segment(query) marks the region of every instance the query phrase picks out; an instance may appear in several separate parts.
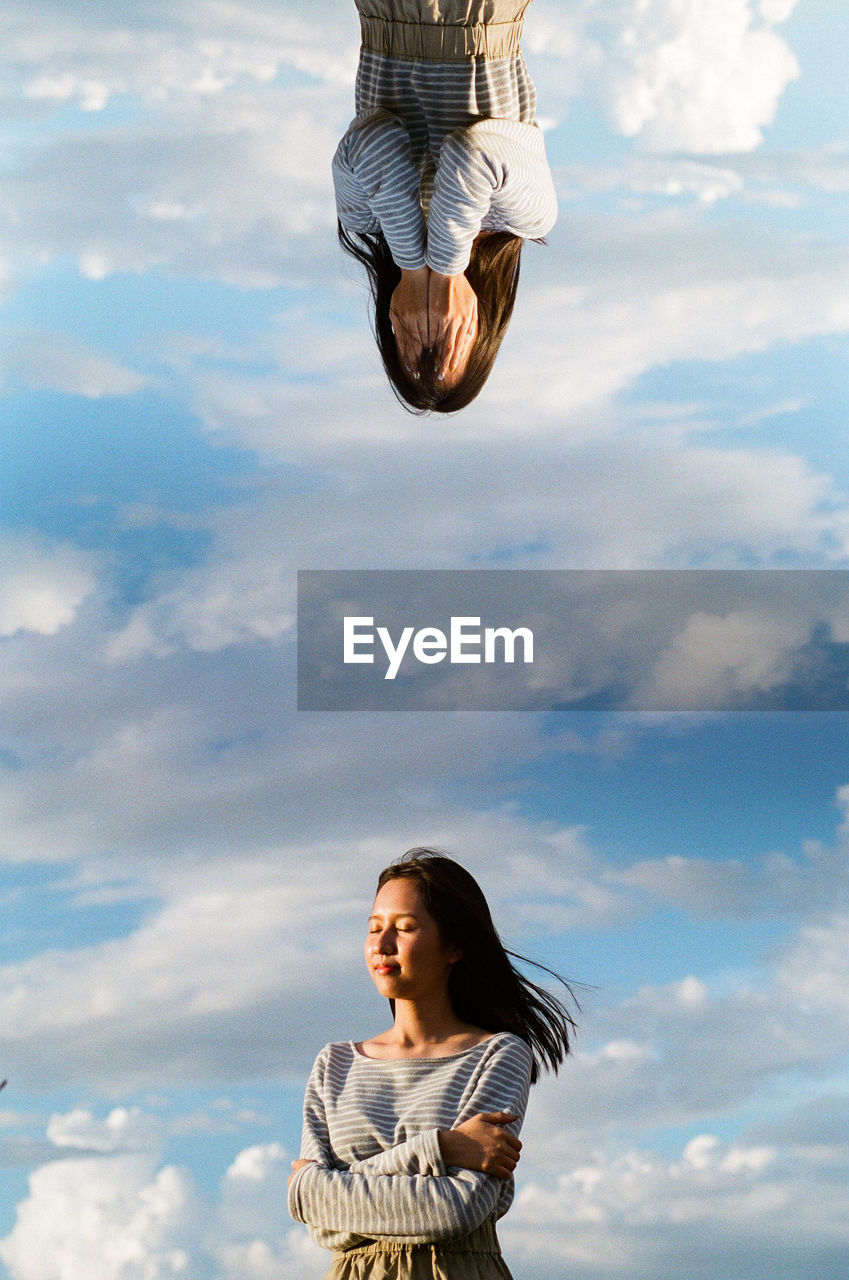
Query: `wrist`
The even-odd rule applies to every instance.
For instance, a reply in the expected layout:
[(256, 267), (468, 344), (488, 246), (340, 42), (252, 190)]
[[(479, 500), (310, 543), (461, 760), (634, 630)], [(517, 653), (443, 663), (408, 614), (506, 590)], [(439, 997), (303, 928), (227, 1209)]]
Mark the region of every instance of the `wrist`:
[(456, 1164), (456, 1144), (455, 1140), (457, 1135), (451, 1130), (438, 1130), (437, 1136), (440, 1153), (443, 1162), (446, 1166)]

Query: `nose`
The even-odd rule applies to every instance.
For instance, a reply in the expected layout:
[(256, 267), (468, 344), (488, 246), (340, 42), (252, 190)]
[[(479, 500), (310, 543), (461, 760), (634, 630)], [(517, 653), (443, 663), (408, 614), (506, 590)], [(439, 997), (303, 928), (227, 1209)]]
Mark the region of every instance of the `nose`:
[(376, 954), (386, 955), (387, 954), (393, 954), (396, 948), (394, 931), (390, 929), (383, 929), (376, 936), (374, 949)]

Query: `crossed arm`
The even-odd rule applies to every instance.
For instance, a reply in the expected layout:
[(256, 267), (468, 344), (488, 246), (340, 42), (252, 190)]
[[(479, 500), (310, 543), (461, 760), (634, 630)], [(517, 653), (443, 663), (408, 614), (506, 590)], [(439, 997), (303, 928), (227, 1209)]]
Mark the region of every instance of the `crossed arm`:
[(557, 217), (557, 201), (545, 153), (543, 137), (537, 126), (510, 120), (486, 119), (456, 130), (443, 140), (426, 226), (420, 202), (421, 175), (404, 122), (390, 111), (382, 109), (354, 121), (337, 149), (333, 164), (338, 216), (349, 230), (368, 232), (382, 230), (402, 278), (391, 298), (390, 315), (400, 356), (411, 376), (416, 377), (424, 350), (435, 351), (440, 378), (464, 363), (478, 333), (478, 299), (464, 273), (469, 262), (472, 245), (489, 210), (496, 211), (501, 227), (525, 238), (545, 235)]
[(512, 1196), (511, 1180), (521, 1145), (514, 1131), (519, 1126), (527, 1097), (525, 1063), (520, 1061), (505, 1090), (504, 1076), (498, 1081), (498, 1093), (509, 1098), (510, 1112), (481, 1112), (474, 1108), (494, 1096), (484, 1074), (482, 1087), (465, 1100), (454, 1129), (423, 1132), (396, 1146), (340, 1169), (331, 1149), (322, 1106), (316, 1106), (316, 1091), (305, 1109), (305, 1157), (295, 1162), (289, 1188), (289, 1209), (295, 1218), (308, 1224), (316, 1241), (334, 1250), (350, 1247), (361, 1239), (387, 1236), (426, 1243), (468, 1233), (492, 1214), (505, 1211)]
[[(511, 1177), (518, 1162), (522, 1145), (518, 1137), (506, 1126), (518, 1121), (520, 1117), (508, 1112), (476, 1113), (455, 1128), (420, 1135), (418, 1139), (399, 1144), (364, 1160), (351, 1162), (347, 1172), (369, 1172), (390, 1175), (411, 1173), (413, 1164), (420, 1164), (419, 1172), (441, 1175), (443, 1165), (487, 1173), (502, 1179)], [(293, 1161), (289, 1184), (300, 1169), (318, 1161), (302, 1158)], [(436, 1138), (436, 1154), (430, 1142), (432, 1136)]]

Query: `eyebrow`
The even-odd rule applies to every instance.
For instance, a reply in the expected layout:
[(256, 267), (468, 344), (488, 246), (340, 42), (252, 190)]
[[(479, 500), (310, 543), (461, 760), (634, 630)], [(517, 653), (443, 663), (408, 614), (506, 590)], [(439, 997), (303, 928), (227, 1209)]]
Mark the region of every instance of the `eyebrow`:
[(383, 919), (410, 919), (418, 921), (417, 915), (413, 912), (405, 912), (394, 913), (390, 912), (384, 914), (374, 913), (369, 916), (369, 923)]

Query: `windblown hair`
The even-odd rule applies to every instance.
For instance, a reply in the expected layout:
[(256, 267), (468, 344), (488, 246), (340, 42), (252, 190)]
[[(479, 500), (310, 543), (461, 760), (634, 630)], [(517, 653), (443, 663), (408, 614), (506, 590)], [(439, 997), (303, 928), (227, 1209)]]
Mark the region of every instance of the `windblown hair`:
[(462, 378), (449, 390), (437, 379), (438, 366), (432, 352), (427, 352), (421, 363), (419, 380), (411, 381), (399, 357), (389, 315), (391, 297), (401, 278), (401, 271), (395, 264), (383, 233), (350, 233), (339, 222), (338, 239), (343, 249), (363, 265), (367, 274), (373, 302), (373, 329), (385, 370), (398, 400), (411, 412), (454, 412), (468, 405), (480, 392), (489, 376), (513, 311), (519, 275), (523, 238), (506, 232), (499, 232), (477, 239), (472, 246), (470, 261), (465, 273), (478, 299), (478, 332)]
[[(532, 1083), (536, 1081), (542, 1068), (556, 1072), (570, 1050), (576, 1027), (569, 1006), (580, 1009), (570, 983), (550, 969), (505, 948), (495, 928), (485, 896), (473, 876), (459, 864), (436, 849), (417, 846), (384, 869), (378, 878), (378, 890), (391, 879), (414, 878), (428, 911), (437, 922), (444, 944), (460, 949), (462, 956), (452, 967), (447, 988), (456, 1017), (489, 1031), (509, 1031), (526, 1041), (533, 1055)], [(511, 962), (510, 957), (544, 970), (562, 984), (569, 996), (565, 1002), (547, 990), (529, 981)]]

